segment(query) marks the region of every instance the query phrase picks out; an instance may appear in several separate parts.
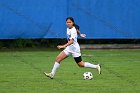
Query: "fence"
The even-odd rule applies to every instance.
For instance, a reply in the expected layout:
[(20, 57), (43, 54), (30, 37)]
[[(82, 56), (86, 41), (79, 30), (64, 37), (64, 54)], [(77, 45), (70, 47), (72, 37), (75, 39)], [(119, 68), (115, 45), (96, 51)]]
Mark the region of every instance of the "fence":
[(81, 32), (87, 34), (87, 39), (139, 39), (140, 37), (140, 28), (139, 24), (140, 20), (140, 0), (0, 0), (0, 39), (27, 39), (48, 38), (65, 38), (66, 31), (65, 18), (69, 16), (72, 16), (80, 27)]

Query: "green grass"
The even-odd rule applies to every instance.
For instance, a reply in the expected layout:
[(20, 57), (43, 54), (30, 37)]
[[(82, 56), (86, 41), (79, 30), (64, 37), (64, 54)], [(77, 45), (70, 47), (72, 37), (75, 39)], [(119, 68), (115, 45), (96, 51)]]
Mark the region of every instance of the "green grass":
[[(46, 77), (43, 73), (45, 71), (50, 72), (54, 63), (54, 58), (58, 55), (60, 51), (50, 51), (46, 50), (40, 51), (1, 51), (0, 54), (0, 93), (140, 93), (140, 50), (136, 49), (138, 50), (83, 50), (82, 53), (84, 55), (92, 55), (90, 56), (83, 56), (83, 60), (91, 62), (96, 64), (98, 63), (102, 64), (102, 75), (98, 75), (97, 71), (94, 69), (83, 68), (79, 68), (74, 61), (72, 57), (70, 57), (66, 59), (62, 62), (60, 67), (55, 77), (56, 78), (52, 80)], [(87, 71), (89, 71), (93, 73), (94, 79), (92, 80), (83, 80), (82, 74)]]

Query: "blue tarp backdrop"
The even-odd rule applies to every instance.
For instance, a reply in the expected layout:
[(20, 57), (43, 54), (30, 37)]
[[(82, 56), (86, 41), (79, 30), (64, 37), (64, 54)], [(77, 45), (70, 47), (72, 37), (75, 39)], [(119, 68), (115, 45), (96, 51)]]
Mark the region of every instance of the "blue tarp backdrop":
[(24, 39), (33, 38), (65, 38), (66, 36), (66, 28), (65, 21), (66, 17), (70, 16), (74, 17), (74, 18), (76, 22), (80, 27), (81, 32), (87, 34), (87, 38), (98, 39), (140, 39), (140, 0), (0, 0), (0, 39), (11, 39), (26, 38)]

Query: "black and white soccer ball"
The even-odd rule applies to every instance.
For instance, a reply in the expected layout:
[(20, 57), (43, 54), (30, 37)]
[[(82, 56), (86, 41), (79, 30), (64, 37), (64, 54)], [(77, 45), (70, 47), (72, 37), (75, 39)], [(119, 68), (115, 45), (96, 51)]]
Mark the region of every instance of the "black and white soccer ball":
[(93, 79), (93, 74), (90, 72), (85, 72), (83, 75), (84, 80), (89, 80)]

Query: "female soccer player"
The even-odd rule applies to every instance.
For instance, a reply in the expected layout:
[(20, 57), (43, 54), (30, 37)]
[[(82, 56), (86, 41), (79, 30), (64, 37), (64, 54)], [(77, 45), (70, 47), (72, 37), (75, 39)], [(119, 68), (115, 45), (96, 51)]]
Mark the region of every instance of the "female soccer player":
[(71, 53), (73, 57), (74, 58), (76, 63), (77, 63), (79, 67), (92, 68), (93, 68), (97, 69), (99, 74), (101, 74), (101, 66), (99, 64), (95, 65), (88, 62), (84, 62), (81, 57), (80, 47), (77, 41), (77, 34), (81, 35), (80, 36), (85, 38), (86, 35), (85, 34), (81, 34), (79, 30), (79, 26), (75, 24), (74, 19), (72, 17), (68, 17), (67, 19), (66, 17), (66, 24), (68, 28), (67, 29), (67, 35), (68, 43), (67, 43), (63, 45), (58, 45), (57, 48), (60, 49), (64, 48), (64, 50), (57, 56), (53, 67), (51, 73), (48, 73), (44, 72), (45, 75), (50, 78), (53, 79), (54, 76), (56, 72), (60, 65), (61, 61), (68, 57)]

